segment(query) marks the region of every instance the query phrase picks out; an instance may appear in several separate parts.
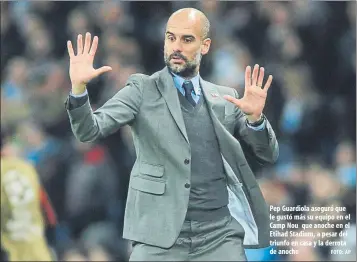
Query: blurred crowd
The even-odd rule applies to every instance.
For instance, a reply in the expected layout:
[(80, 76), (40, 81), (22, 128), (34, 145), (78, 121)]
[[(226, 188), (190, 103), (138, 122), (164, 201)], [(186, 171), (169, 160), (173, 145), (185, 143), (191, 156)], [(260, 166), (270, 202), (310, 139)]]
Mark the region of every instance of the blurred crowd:
[[(342, 260), (356, 258), (355, 212), (356, 208), (356, 62), (356, 5), (354, 1), (344, 2), (300, 1), (278, 2), (263, 1), (255, 2), (209, 1), (141, 2), (106, 1), (88, 2), (77, 1), (71, 2), (29, 1), (1, 2), (1, 136), (6, 141), (4, 150), (27, 159), (35, 165), (57, 212), (60, 224), (53, 246), (59, 258), (65, 260), (126, 260), (131, 244), (121, 238), (124, 211), (129, 175), (135, 156), (130, 130), (125, 127), (114, 134), (95, 143), (80, 143), (74, 139), (63, 103), (71, 89), (68, 71), (69, 60), (66, 47), (66, 40), (75, 41), (78, 34), (88, 32), (99, 36), (99, 44), (94, 67), (109, 65), (114, 69), (88, 84), (89, 98), (94, 109), (100, 107), (123, 86), (130, 75), (137, 72), (150, 74), (164, 67), (163, 54), (164, 30), (168, 18), (173, 11), (185, 7), (195, 7), (203, 11), (210, 20), (212, 44), (209, 54), (203, 58), (200, 74), (204, 79), (234, 88), (242, 95), (244, 88), (244, 72), (247, 65), (259, 64), (275, 77), (269, 92), (265, 112), (277, 135), (280, 147), (280, 156), (277, 165), (261, 168), (251, 160), (251, 167), (256, 173), (268, 205), (343, 205), (351, 215), (351, 231), (346, 235), (353, 251), (350, 257), (343, 256)], [(300, 255), (273, 256), (266, 250), (247, 250), (248, 260), (337, 261), (342, 257), (330, 256), (330, 247), (301, 247)]]

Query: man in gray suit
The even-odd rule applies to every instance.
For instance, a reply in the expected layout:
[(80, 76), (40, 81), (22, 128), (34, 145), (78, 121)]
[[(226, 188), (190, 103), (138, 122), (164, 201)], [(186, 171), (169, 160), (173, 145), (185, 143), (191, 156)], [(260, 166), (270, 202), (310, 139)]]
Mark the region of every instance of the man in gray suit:
[(80, 34), (77, 40), (77, 55), (68, 40), (68, 50), (70, 58), (70, 76), (72, 84), (72, 91), (67, 100), (66, 105), (73, 133), (81, 142), (90, 142), (115, 132), (124, 125), (130, 125), (136, 150), (137, 158), (131, 173), (125, 216), (123, 237), (133, 241), (131, 261), (200, 261), (209, 260), (246, 261), (244, 248), (256, 248), (269, 246), (269, 223), (268, 208), (255, 178), (247, 162), (241, 144), (247, 145), (261, 163), (274, 163), (278, 156), (278, 145), (273, 129), (262, 112), (265, 104), (268, 89), (272, 81), (271, 75), (263, 87), (264, 68), (246, 68), (244, 96), (240, 99), (233, 88), (215, 85), (203, 80), (199, 75), (200, 58), (209, 52), (211, 40), (208, 36), (210, 23), (203, 13), (195, 9), (187, 8), (176, 11), (169, 19), (166, 27), (164, 55), (166, 67), (150, 76), (142, 74), (132, 74), (125, 86), (99, 109), (92, 111), (85, 86), (92, 79), (100, 74), (112, 70), (107, 66), (97, 69), (93, 69), (93, 61), (99, 39), (95, 36), (91, 45), (91, 34), (86, 34), (84, 44)]

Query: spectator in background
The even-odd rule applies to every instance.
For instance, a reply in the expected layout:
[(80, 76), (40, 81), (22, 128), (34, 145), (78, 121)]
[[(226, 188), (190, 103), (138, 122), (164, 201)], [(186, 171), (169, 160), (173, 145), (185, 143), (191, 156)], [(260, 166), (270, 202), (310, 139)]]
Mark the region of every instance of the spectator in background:
[(29, 106), (28, 99), (29, 93), (27, 89), (28, 75), (27, 69), (29, 65), (28, 61), (24, 58), (20, 57), (13, 57), (9, 62), (6, 68), (6, 77), (4, 77), (1, 86), (1, 123), (4, 130), (13, 128), (22, 121), (30, 117)]
[(117, 229), (121, 228), (120, 222), (121, 212), (123, 209), (123, 203), (120, 203), (118, 194), (119, 190), (118, 188), (119, 184), (118, 178), (121, 174), (116, 173), (113, 169), (113, 164), (106, 151), (101, 145), (89, 144), (74, 142), (77, 152), (82, 153), (77, 156), (73, 156), (71, 164), (68, 171), (68, 175), (65, 187), (65, 203), (66, 213), (72, 233), (76, 236), (83, 230), (91, 224), (97, 221), (110, 221), (116, 224)]
[(54, 256), (46, 236), (46, 231), (50, 226), (52, 231), (56, 226), (57, 222), (55, 213), (45, 191), (42, 186), (41, 180), (33, 165), (21, 157), (11, 141), (1, 136), (1, 261), (17, 261), (24, 260), (47, 261), (52, 260)]
[(1, 2), (0, 20), (1, 48), (1, 79), (7, 78), (4, 74), (4, 70), (9, 60), (15, 56), (19, 56), (23, 54), (25, 48), (25, 44), (23, 35), (21, 35), (20, 31), (17, 26), (15, 20), (11, 19), (11, 15), (9, 11), (8, 3)]
[(356, 158), (354, 146), (350, 141), (345, 141), (340, 143), (339, 143), (336, 149), (335, 154), (335, 170), (337, 177), (341, 184), (349, 189), (353, 190), (356, 186), (356, 165), (355, 160)]

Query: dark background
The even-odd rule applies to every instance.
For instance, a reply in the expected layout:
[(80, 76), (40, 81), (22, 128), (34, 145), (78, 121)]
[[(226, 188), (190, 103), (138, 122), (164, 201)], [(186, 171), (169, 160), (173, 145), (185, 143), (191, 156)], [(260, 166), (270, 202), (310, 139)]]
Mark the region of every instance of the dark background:
[[(34, 163), (55, 207), (61, 224), (55, 248), (61, 258), (67, 259), (87, 255), (92, 259), (109, 259), (117, 257), (125, 244), (120, 239), (128, 178), (135, 156), (129, 128), (124, 128), (112, 136), (92, 144), (82, 144), (74, 140), (63, 104), (70, 89), (66, 43), (68, 39), (75, 41), (77, 35), (88, 31), (99, 36), (99, 46), (94, 66), (110, 65), (114, 70), (91, 82), (88, 87), (91, 103), (97, 109), (123, 86), (130, 74), (138, 72), (150, 74), (163, 68), (163, 40), (166, 21), (172, 12), (183, 7), (195, 7), (203, 11), (211, 21), (212, 45), (209, 54), (204, 57), (200, 73), (204, 79), (234, 88), (242, 95), (245, 67), (257, 63), (266, 68), (266, 73), (274, 75), (274, 81), (269, 93), (265, 112), (277, 135), (280, 146), (279, 162), (272, 167), (261, 168), (252, 163), (268, 203), (276, 205), (328, 205), (332, 204), (348, 206), (348, 212), (355, 213), (356, 172), (355, 157), (356, 129), (356, 70), (355, 55), (356, 7), (355, 2), (294, 1), (290, 2), (219, 2), (215, 1), (193, 2), (53, 2), (19, 1), (1, 3), (1, 134), (7, 141), (7, 149)], [(330, 248), (304, 249), (301, 256), (284, 257), (289, 261), (337, 259), (328, 255)], [(280, 257), (268, 256), (266, 250), (248, 250), (247, 255), (250, 260), (276, 260)], [(355, 214), (352, 223), (355, 228)]]

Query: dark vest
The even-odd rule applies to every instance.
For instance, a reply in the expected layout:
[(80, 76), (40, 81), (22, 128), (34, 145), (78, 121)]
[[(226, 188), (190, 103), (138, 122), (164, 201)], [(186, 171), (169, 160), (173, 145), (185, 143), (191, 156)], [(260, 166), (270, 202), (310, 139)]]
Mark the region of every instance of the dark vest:
[(187, 134), (190, 143), (191, 151), (191, 186), (189, 202), (186, 218), (187, 220), (200, 221), (215, 220), (230, 214), (228, 208), (228, 194), (226, 180), (222, 158), (220, 152), (218, 143), (210, 115), (203, 94), (197, 104), (194, 108), (178, 90), (180, 103)]

